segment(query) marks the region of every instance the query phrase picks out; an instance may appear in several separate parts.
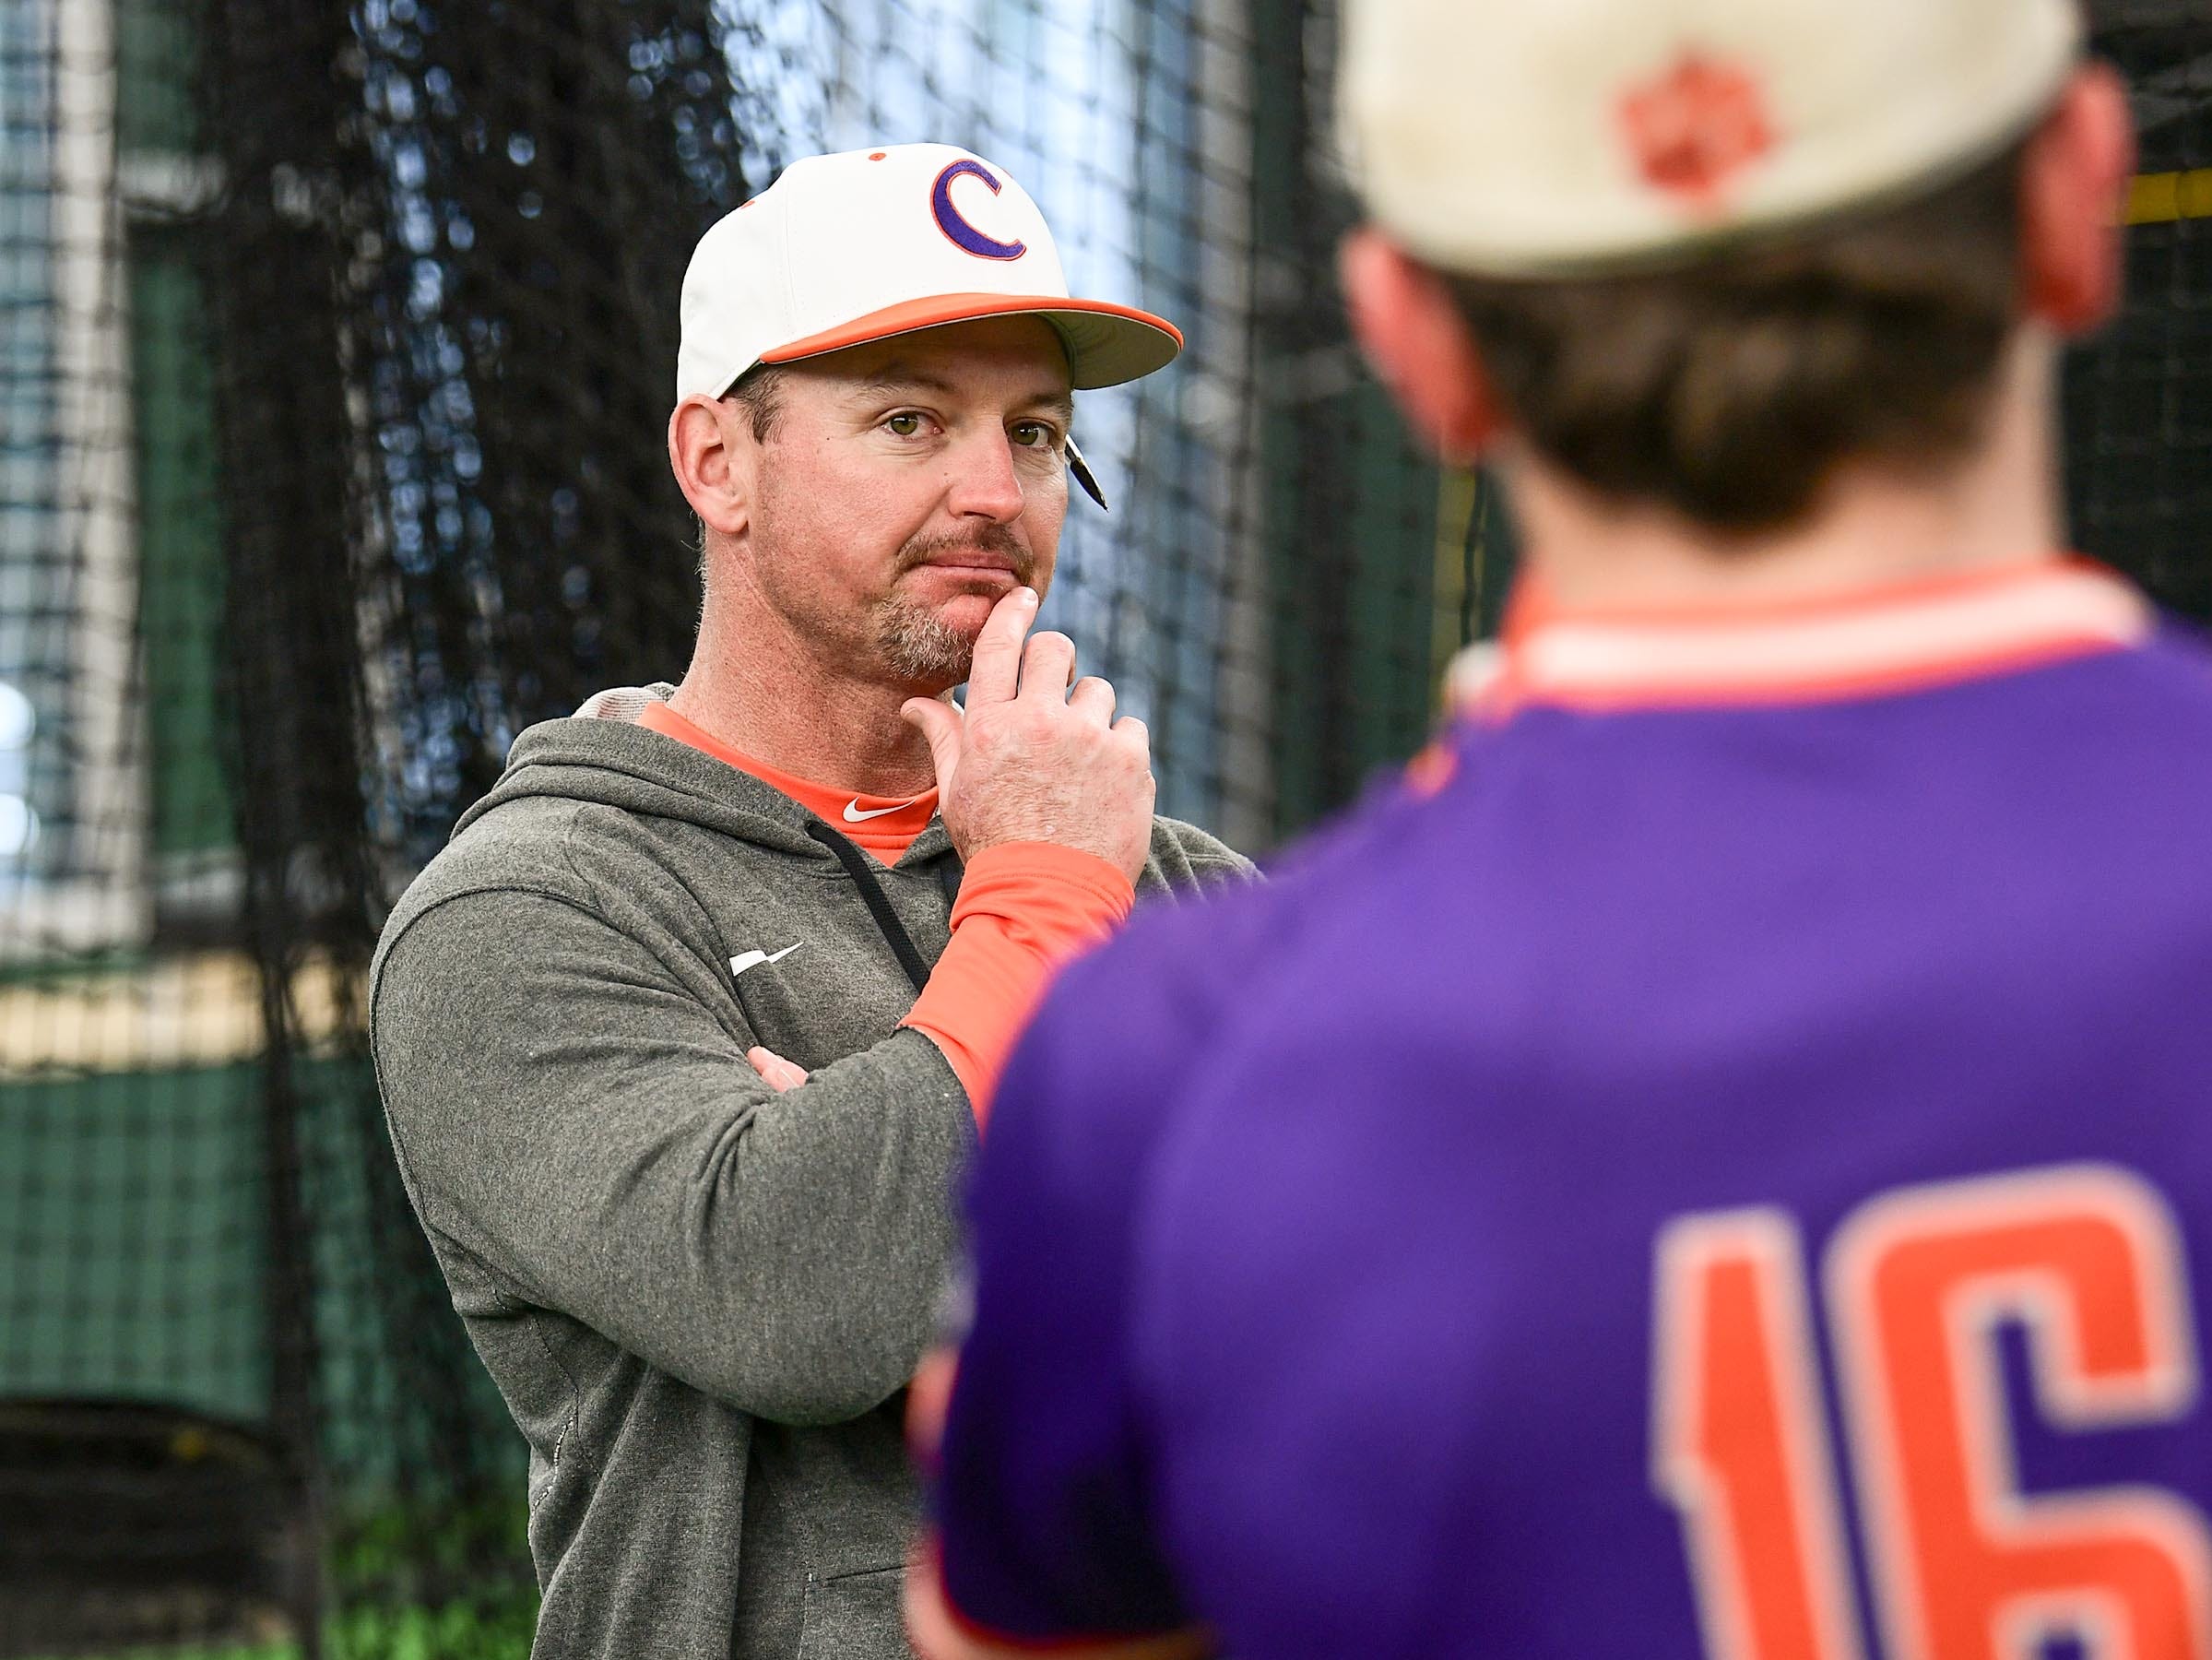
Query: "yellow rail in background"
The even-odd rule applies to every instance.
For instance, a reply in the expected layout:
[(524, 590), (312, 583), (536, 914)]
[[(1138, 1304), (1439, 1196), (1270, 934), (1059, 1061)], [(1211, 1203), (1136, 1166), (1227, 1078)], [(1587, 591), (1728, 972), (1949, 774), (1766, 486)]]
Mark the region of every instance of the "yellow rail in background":
[(2212, 168), (2142, 175), (2133, 178), (2124, 218), (2129, 226), (2171, 223), (2184, 219), (2212, 218)]
[[(228, 1064), (258, 1057), (266, 1046), (258, 976), (244, 954), (209, 951), (124, 971), (92, 969), (38, 984), (0, 988), (0, 1083), (66, 1073), (148, 1072)], [(325, 1049), (351, 1025), (362, 990), (357, 977), (337, 973), (326, 962), (312, 962), (294, 976), (290, 993), (300, 1037), (312, 1051)]]
[[(1441, 708), (1445, 673), (1463, 644), (1459, 637), (1459, 620), (1464, 611), (1479, 608), (1484, 596), (1470, 589), (1466, 566), (1466, 543), (1482, 505), (1476, 473), (1447, 468), (1440, 472), (1435, 551), (1430, 660), (1432, 687)], [(1478, 563), (1473, 580), (1480, 583), (1481, 570)]]

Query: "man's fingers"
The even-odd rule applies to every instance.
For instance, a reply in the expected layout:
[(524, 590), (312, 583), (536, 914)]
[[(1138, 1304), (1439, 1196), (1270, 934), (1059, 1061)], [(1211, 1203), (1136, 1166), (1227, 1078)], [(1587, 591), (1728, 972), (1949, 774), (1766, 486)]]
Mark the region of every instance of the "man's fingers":
[(1021, 695), (1058, 702), (1065, 700), (1074, 671), (1076, 650), (1072, 640), (1063, 633), (1045, 632), (1030, 638), (1024, 649), (1022, 667)]
[(763, 1079), (779, 1093), (786, 1092), (804, 1085), (809, 1079), (804, 1070), (763, 1047), (756, 1046), (747, 1051), (747, 1059)]
[(1116, 704), (1116, 694), (1110, 683), (1100, 677), (1086, 677), (1077, 682), (1068, 699), (1070, 708), (1102, 728), (1110, 727)]
[(963, 737), (964, 716), (960, 710), (940, 699), (912, 698), (900, 706), (901, 717), (919, 729), (929, 744), (941, 798), (950, 788), (958, 765)]
[(1007, 701), (1015, 696), (1023, 662), (1023, 641), (1036, 615), (1038, 598), (1035, 590), (1023, 586), (998, 601), (976, 639), (968, 682), (969, 706)]
[(1149, 753), (1149, 730), (1144, 722), (1134, 717), (1125, 717), (1114, 723), (1111, 729), (1117, 735), (1133, 742), (1136, 746)]

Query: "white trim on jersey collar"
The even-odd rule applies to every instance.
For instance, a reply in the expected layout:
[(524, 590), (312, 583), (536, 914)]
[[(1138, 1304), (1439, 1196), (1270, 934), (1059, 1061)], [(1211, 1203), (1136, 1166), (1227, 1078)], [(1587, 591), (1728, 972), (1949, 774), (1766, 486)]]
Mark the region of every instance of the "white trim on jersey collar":
[(1454, 665), (1450, 685), (1457, 706), (1494, 718), (1532, 702), (1586, 709), (1816, 701), (1908, 690), (2137, 644), (2152, 631), (2155, 614), (2142, 594), (2112, 573), (2083, 561), (2052, 559), (2001, 571), (1949, 577), (1809, 602), (1641, 613), (1555, 611), (1535, 591), (1518, 596), (1502, 649), (1475, 647)]

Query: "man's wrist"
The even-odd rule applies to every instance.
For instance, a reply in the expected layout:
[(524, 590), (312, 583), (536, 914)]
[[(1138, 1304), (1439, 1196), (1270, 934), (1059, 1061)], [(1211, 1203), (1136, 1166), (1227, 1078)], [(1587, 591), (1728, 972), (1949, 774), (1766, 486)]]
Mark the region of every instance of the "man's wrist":
[(1049, 883), (1082, 910), (1093, 912), (1108, 927), (1127, 918), (1134, 900), (1134, 883), (1118, 866), (1103, 856), (1052, 841), (1019, 841), (995, 844), (976, 852), (965, 864), (960, 893), (952, 913), (951, 926), (956, 931), (966, 919), (979, 914), (1010, 915), (999, 903), (1003, 898), (1034, 899), (1036, 883)]

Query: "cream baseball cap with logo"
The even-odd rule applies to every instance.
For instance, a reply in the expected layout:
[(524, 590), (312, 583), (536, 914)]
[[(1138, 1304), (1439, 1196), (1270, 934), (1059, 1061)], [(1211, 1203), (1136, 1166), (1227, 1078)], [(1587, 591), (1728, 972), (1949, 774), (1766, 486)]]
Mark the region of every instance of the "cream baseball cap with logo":
[(920, 143), (827, 155), (793, 162), (771, 187), (709, 228), (693, 253), (682, 286), (676, 397), (719, 396), (755, 364), (787, 362), (893, 336), (987, 316), (1035, 314), (1053, 326), (1067, 347), (1075, 388), (1095, 388), (1135, 379), (1168, 364), (1182, 348), (1180, 332), (1161, 317), (1128, 306), (1071, 296), (1049, 231), (1037, 206), (1005, 170), (955, 147)]
[(1677, 260), (1721, 243), (1930, 189), (2001, 152), (2051, 108), (2084, 46), (2076, 0), (1349, 0), (1340, 105), (1346, 160), (1374, 221), (1410, 253), (1445, 269), (1491, 276), (1563, 276)]

